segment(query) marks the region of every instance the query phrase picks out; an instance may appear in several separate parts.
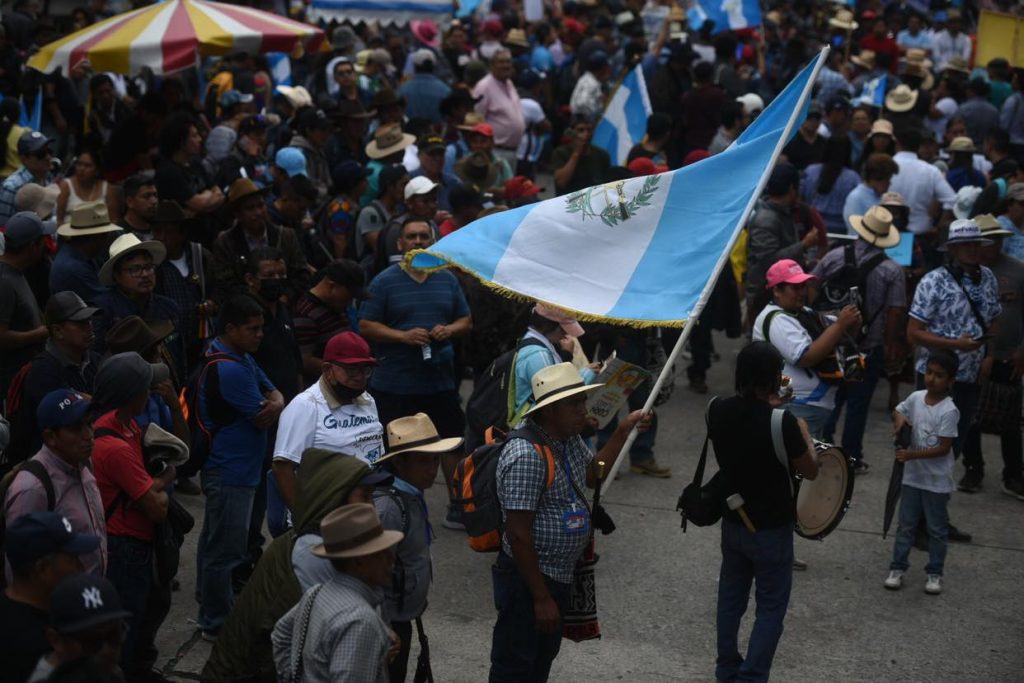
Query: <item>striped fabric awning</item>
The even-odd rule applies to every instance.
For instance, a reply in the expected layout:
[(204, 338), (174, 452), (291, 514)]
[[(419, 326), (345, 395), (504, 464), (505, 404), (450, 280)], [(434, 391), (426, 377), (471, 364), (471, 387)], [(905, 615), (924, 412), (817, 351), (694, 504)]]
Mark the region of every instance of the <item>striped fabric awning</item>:
[(28, 66), (48, 74), (63, 67), (65, 75), (83, 59), (88, 59), (94, 70), (131, 75), (148, 66), (158, 75), (196, 66), (198, 55), (219, 55), (234, 51), (244, 51), (255, 54), (270, 51), (290, 52), (299, 42), (309, 51), (316, 50), (324, 39), (324, 33), (315, 27), (252, 8), (202, 0), (168, 0), (106, 19), (45, 46), (29, 59)]
[(312, 19), (347, 21), (355, 22), (360, 21), (370, 22), (377, 21), (384, 25), (404, 25), (414, 20), (433, 20), (439, 25), (447, 25), (454, 16), (454, 0), (311, 0), (306, 14)]

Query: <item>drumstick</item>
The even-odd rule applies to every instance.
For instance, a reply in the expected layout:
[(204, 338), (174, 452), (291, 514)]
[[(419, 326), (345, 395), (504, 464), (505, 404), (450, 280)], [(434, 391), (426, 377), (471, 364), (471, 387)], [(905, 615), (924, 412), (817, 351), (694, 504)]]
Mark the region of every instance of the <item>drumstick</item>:
[(730, 510), (736, 511), (739, 515), (745, 527), (752, 533), (756, 533), (756, 530), (748, 516), (743, 506), (745, 502), (741, 494), (736, 493), (729, 496), (726, 500), (728, 506)]

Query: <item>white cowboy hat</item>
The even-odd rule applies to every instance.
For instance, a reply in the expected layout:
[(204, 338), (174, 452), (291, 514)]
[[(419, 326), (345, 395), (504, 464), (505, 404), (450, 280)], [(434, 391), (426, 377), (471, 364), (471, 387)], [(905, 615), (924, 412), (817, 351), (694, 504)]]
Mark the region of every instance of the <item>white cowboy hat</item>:
[(110, 222), (108, 211), (105, 203), (100, 201), (79, 206), (71, 213), (70, 222), (58, 227), (57, 234), (62, 237), (71, 238), (116, 232), (122, 232), (122, 228)]
[(577, 394), (594, 390), (604, 385), (594, 384), (586, 385), (579, 372), (572, 363), (564, 362), (543, 368), (534, 374), (531, 382), (532, 386), (532, 393), (535, 403), (524, 415), (528, 415), (543, 407)]
[(885, 100), (885, 108), (893, 112), (900, 113), (910, 111), (916, 105), (919, 94), (917, 90), (912, 90), (907, 84), (900, 84), (886, 95)]
[(423, 413), (417, 414), (393, 420), (387, 424), (387, 443), (392, 450), (387, 451), (374, 465), (375, 466), (397, 455), (409, 453), (438, 454), (453, 451), (462, 445), (464, 441), (462, 437), (441, 438), (429, 416)]
[(367, 144), (365, 150), (368, 157), (372, 159), (382, 159), (405, 149), (416, 141), (415, 136), (403, 132), (399, 123), (379, 127), (375, 133), (373, 140)]
[(104, 263), (99, 272), (99, 279), (102, 284), (109, 286), (114, 286), (113, 273), (116, 263), (122, 258), (130, 254), (142, 251), (147, 252), (152, 256), (155, 265), (162, 263), (166, 256), (166, 247), (159, 241), (141, 241), (132, 233), (128, 233), (117, 238), (110, 246), (108, 260)]
[(898, 231), (893, 225), (893, 217), (890, 211), (881, 206), (873, 206), (863, 215), (851, 215), (848, 220), (854, 231), (863, 239), (873, 245), (883, 249), (895, 246), (900, 242), (900, 235)]

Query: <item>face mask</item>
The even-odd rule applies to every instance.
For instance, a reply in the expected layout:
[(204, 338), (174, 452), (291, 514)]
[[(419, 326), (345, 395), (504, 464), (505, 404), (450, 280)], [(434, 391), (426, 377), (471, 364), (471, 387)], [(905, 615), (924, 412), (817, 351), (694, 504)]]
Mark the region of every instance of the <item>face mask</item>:
[(277, 301), (286, 291), (288, 282), (287, 279), (261, 279), (259, 291), (260, 297), (269, 302)]
[(362, 394), (365, 391), (361, 389), (354, 389), (338, 382), (330, 382), (329, 386), (336, 399), (340, 402), (345, 403), (349, 403)]

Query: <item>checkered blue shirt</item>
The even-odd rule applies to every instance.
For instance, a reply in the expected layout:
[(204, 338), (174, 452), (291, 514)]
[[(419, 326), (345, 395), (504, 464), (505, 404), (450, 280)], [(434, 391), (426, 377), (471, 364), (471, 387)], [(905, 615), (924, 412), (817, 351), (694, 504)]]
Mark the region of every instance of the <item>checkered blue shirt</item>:
[[(510, 440), (502, 450), (497, 467), (497, 490), (504, 520), (506, 510), (535, 511), (535, 517), (532, 529), (533, 542), (541, 572), (553, 580), (567, 584), (572, 582), (575, 565), (587, 545), (589, 534), (565, 533), (563, 517), (567, 511), (574, 509), (590, 516), (585, 501), (581, 500), (567, 477), (567, 469), (580, 492), (586, 493), (586, 473), (593, 454), (579, 435), (563, 442), (557, 442), (547, 436), (535, 422), (529, 421), (530, 426), (553, 451), (555, 464), (555, 476), (551, 487), (547, 488), (548, 473), (546, 460), (528, 440), (518, 438)], [(501, 547), (508, 556), (513, 555), (507, 536), (503, 534)]]
[(851, 85), (841, 73), (827, 67), (823, 67), (820, 71), (817, 78), (816, 85), (818, 89), (817, 100), (824, 106), (832, 96), (838, 93), (850, 97), (853, 93), (853, 89)]

